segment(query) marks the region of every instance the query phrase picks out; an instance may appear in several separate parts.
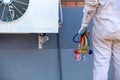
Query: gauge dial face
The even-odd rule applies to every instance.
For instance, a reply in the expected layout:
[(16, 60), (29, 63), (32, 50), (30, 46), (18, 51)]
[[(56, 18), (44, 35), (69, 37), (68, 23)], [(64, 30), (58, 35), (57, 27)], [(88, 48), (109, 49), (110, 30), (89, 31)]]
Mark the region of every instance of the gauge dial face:
[(18, 19), (25, 13), (27, 9), (29, 4), (29, 0), (0, 0), (0, 21), (7, 22), (13, 21)]

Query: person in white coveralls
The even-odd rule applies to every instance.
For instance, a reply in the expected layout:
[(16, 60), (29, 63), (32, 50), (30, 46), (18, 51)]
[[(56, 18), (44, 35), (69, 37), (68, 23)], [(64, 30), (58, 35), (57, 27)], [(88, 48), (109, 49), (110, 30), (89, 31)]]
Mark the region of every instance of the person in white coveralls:
[(108, 72), (110, 64), (110, 58), (112, 57), (114, 68), (114, 80), (120, 80), (120, 0), (85, 0), (85, 5), (83, 11), (83, 17), (81, 27), (79, 30), (79, 34), (83, 34), (86, 31), (91, 18), (93, 18), (93, 23), (92, 38), (93, 45), (94, 59), (93, 76), (93, 80), (108, 80)]

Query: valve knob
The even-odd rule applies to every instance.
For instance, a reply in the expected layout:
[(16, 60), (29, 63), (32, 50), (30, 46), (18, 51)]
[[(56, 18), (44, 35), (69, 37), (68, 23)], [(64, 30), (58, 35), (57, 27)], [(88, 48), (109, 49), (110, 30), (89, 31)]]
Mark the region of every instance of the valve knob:
[(89, 50), (89, 54), (92, 54), (94, 52), (91, 50)]
[(78, 54), (79, 52), (78, 48), (77, 50), (76, 48), (74, 51), (75, 54)]

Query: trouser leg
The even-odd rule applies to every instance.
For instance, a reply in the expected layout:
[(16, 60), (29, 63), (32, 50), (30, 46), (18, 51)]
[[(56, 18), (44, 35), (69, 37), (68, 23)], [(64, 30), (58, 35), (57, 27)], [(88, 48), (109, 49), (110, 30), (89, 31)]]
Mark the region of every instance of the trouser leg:
[(113, 44), (113, 56), (112, 54), (114, 68), (114, 80), (120, 80), (120, 41), (115, 41)]
[(108, 72), (110, 63), (111, 53), (111, 47), (112, 41), (108, 40), (103, 40), (95, 38), (93, 38), (93, 46), (94, 56), (94, 60), (93, 75), (93, 80), (108, 80)]

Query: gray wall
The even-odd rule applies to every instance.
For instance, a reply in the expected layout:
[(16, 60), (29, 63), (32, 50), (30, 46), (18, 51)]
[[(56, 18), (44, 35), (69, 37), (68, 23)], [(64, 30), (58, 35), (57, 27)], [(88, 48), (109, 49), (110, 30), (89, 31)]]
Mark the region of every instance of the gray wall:
[[(60, 30), (60, 42), (62, 50), (61, 49), (61, 54), (62, 70), (62, 76), (63, 80), (92, 80), (92, 75), (93, 77), (92, 73), (93, 63), (93, 55), (89, 55), (88, 58), (88, 60), (84, 62), (81, 62), (79, 63), (75, 61), (73, 55), (74, 57), (73, 50), (73, 49), (77, 47), (77, 44), (72, 42), (72, 39), (74, 35), (75, 35), (79, 28), (80, 23), (81, 25), (82, 15), (83, 17), (82, 12), (82, 8), (78, 7), (64, 7), (63, 9), (64, 21), (63, 26)], [(109, 80), (113, 80), (113, 65), (110, 66), (109, 75)], [(92, 30), (92, 22), (91, 21), (88, 28), (91, 32)], [(92, 41), (91, 44), (92, 46)]]
[[(74, 59), (73, 49), (77, 47), (77, 44), (72, 42), (72, 38), (74, 35), (78, 30), (80, 23), (81, 25), (82, 12), (82, 8), (78, 7), (64, 7), (63, 10), (64, 22), (62, 27), (60, 30), (59, 38), (60, 44), (60, 50), (58, 50), (58, 39), (57, 34), (49, 34), (49, 36), (50, 40), (46, 42), (43, 46), (43, 49), (41, 50), (38, 49), (37, 40), (37, 34), (0, 34), (0, 76), (0, 80), (92, 80), (93, 55), (89, 55), (87, 61), (78, 63)], [(109, 80), (113, 80), (113, 69), (112, 64), (109, 73)], [(93, 23), (90, 23), (90, 27), (92, 24)], [(89, 29), (90, 29), (91, 32), (91, 26)]]

